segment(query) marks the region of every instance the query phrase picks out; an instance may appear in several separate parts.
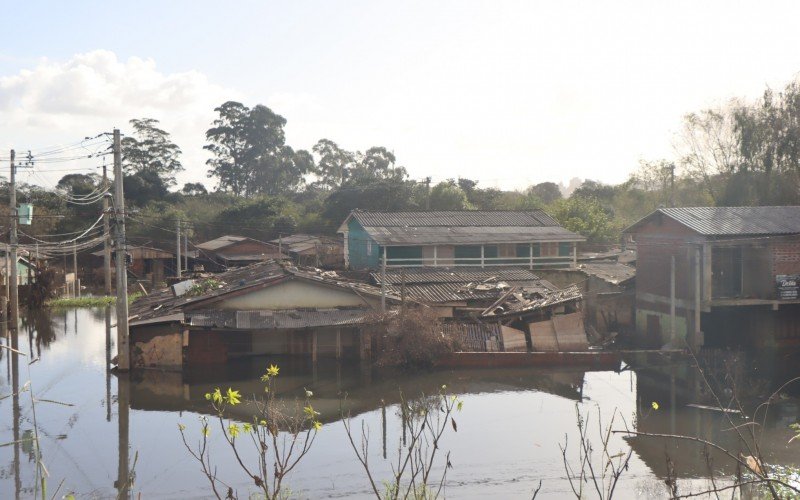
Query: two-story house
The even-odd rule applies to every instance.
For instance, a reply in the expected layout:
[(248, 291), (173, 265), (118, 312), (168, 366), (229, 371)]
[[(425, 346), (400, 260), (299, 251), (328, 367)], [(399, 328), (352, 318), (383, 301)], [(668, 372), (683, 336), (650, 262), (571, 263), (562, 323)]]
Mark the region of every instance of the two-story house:
[(337, 231), (344, 236), (345, 265), (350, 269), (379, 269), (384, 258), (388, 267), (454, 267), (523, 266), (530, 269), (546, 267), (569, 267), (575, 264), (577, 243), (585, 241), (583, 237), (560, 226), (557, 221), (541, 210), (513, 211), (430, 211), (381, 212), (353, 210)]
[(650, 345), (671, 342), (677, 346), (685, 345), (684, 339), (694, 346), (709, 345), (748, 344), (754, 345), (800, 344), (800, 298), (797, 293), (800, 276), (800, 206), (774, 207), (695, 207), (658, 209), (624, 231), (634, 239), (638, 250), (636, 278), (636, 329)]

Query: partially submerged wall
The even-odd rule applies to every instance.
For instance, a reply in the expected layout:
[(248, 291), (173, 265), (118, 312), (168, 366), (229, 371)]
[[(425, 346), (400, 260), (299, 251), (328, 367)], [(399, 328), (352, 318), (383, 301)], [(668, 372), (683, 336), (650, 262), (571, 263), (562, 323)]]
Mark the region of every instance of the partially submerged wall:
[(172, 370), (181, 370), (183, 363), (183, 357), (184, 335), (179, 323), (162, 325), (142, 326), (132, 329), (130, 343), (132, 367), (137, 368), (156, 368)]

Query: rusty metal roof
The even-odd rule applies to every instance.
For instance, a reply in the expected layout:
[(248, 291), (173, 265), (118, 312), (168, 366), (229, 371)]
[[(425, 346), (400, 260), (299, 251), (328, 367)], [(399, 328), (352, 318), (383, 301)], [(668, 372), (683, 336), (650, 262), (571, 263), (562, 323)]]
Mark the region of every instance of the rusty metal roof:
[(664, 208), (655, 211), (629, 228), (624, 232), (632, 232), (656, 214), (662, 214), (671, 218), (699, 234), (707, 236), (771, 235), (777, 235), (800, 234), (800, 206), (761, 206), (757, 207), (698, 207)]

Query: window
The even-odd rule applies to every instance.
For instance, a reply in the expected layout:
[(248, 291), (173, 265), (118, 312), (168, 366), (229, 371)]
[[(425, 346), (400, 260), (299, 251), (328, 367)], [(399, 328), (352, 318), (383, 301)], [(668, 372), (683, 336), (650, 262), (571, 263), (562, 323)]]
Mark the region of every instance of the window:
[(454, 253), (456, 265), (467, 265), (480, 266), (481, 246), (475, 245), (461, 245), (455, 247)]
[(367, 240), (367, 246), (366, 251), (368, 256), (371, 256), (372, 254), (372, 242), (371, 240)]
[(422, 247), (418, 246), (398, 246), (396, 247), (387, 247), (387, 263), (389, 264), (403, 266), (418, 266), (422, 265)]
[(516, 256), (519, 257), (530, 257), (531, 253), (530, 252), (531, 248), (531, 244), (517, 244), (516, 247)]
[(558, 255), (561, 256), (571, 256), (572, 254), (572, 244), (568, 242), (562, 242), (558, 244)]
[(484, 246), (484, 257), (487, 259), (493, 259), (498, 257), (498, 246), (496, 245), (488, 245)]

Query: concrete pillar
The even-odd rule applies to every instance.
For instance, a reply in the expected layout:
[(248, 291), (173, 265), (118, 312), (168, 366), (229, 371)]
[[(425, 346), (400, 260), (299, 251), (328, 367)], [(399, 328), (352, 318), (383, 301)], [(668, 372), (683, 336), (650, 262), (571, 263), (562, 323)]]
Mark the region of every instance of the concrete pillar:
[(311, 346), (312, 362), (316, 364), (318, 359), (318, 333), (315, 329), (312, 333)]

